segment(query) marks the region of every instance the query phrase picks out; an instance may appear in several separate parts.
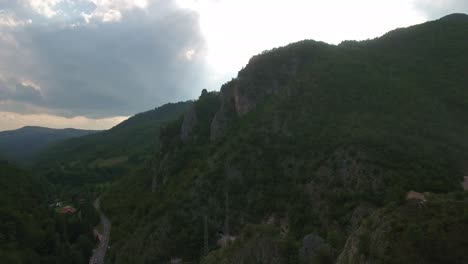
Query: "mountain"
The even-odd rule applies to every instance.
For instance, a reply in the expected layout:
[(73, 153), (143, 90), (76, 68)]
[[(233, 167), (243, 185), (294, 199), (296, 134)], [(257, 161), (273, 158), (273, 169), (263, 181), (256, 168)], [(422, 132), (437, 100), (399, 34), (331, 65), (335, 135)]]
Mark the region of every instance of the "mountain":
[(192, 102), (171, 103), (143, 113), (138, 114), (108, 130), (82, 137), (69, 139), (53, 146), (40, 153), (34, 169), (53, 183), (58, 185), (76, 187), (85, 184), (92, 185), (96, 183), (102, 183), (128, 172), (143, 163), (154, 152), (158, 145), (158, 136), (160, 127), (182, 115), (190, 106)]
[(30, 162), (39, 152), (56, 143), (66, 139), (92, 134), (98, 131), (73, 129), (69, 128), (65, 129), (55, 129), (40, 127), (26, 126), (16, 130), (4, 131), (0, 132), (0, 152), (3, 158), (19, 162)]
[[(390, 249), (384, 253), (385, 258), (372, 258), (366, 263), (398, 263), (393, 260), (428, 260), (423, 254), (439, 245), (436, 241), (423, 250), (416, 250), (407, 258), (393, 258), (409, 243), (413, 249), (426, 246), (420, 241), (410, 240), (412, 232), (419, 235), (430, 229), (429, 238), (455, 238), (442, 250), (430, 252), (434, 264), (458, 257), (467, 235), (466, 210), (455, 204), (468, 202), (462, 191), (460, 183), (468, 168), (468, 100), (468, 16), (459, 14), (411, 27), (394, 30), (379, 38), (360, 42), (346, 41), (337, 46), (309, 40), (274, 49), (253, 57), (236, 78), (222, 86), (220, 92), (203, 92), (181, 119), (171, 122), (162, 129), (159, 136), (160, 145), (151, 161), (116, 181), (103, 196), (103, 207), (112, 221), (111, 248), (106, 259), (110, 263), (302, 263), (361, 263), (358, 258), (338, 257), (358, 254), (353, 245), (358, 230), (366, 228), (371, 235), (364, 239), (363, 254), (374, 254), (374, 230), (386, 230), (387, 218), (398, 217), (391, 229), (395, 239), (381, 238)], [(430, 193), (430, 197), (441, 195), (461, 197), (457, 201), (447, 198), (442, 204), (430, 199), (410, 207), (416, 215), (420, 211), (424, 217), (415, 216), (407, 221), (405, 194), (411, 190)], [(452, 215), (459, 234), (449, 228)], [(406, 229), (406, 222), (416, 224), (416, 230)], [(437, 209), (441, 204), (455, 209)], [(427, 223), (419, 231), (417, 223)], [(369, 227), (362, 227), (366, 221), (372, 221)]]

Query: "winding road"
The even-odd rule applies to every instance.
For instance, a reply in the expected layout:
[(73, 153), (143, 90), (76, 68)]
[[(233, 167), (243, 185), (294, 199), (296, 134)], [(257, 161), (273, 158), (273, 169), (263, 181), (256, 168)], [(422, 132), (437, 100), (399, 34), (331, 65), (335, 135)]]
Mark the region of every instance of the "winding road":
[(93, 250), (93, 254), (90, 259), (89, 264), (104, 264), (104, 259), (108, 246), (110, 234), (111, 227), (111, 223), (101, 210), (100, 207), (100, 197), (95, 200), (94, 205), (100, 216), (100, 220), (102, 228), (102, 233), (99, 233), (100, 240), (97, 248)]

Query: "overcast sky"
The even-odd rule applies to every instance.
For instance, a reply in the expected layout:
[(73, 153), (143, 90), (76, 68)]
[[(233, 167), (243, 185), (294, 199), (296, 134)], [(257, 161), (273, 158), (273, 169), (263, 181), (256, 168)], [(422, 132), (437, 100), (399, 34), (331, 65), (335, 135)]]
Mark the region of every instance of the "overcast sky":
[(262, 51), (304, 39), (314, 39), (336, 44), (349, 39), (359, 40), (377, 37), (394, 28), (407, 26), (438, 18), (451, 13), (468, 13), (468, 0), (221, 0), (0, 0), (0, 130), (14, 129), (27, 125), (97, 129), (108, 128), (136, 113), (150, 109), (165, 103), (197, 98), (203, 88), (218, 90), (221, 84), (236, 76), (238, 70), (245, 65), (250, 57)]

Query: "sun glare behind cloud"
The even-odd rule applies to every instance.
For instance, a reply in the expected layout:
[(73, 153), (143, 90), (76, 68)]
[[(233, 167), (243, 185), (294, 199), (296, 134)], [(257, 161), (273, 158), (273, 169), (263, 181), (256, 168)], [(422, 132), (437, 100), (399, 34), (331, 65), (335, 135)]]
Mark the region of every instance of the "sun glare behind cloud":
[(377, 37), (395, 28), (420, 23), (426, 19), (415, 10), (411, 1), (402, 0), (386, 1), (359, 0), (355, 1), (346, 1), (332, 0), (328, 1), (300, 0), (281, 1), (261, 0), (252, 1), (244, 0), (178, 0), (177, 4), (181, 7), (198, 13), (200, 17), (200, 27), (208, 45), (207, 61), (214, 73), (215, 82), (219, 85), (235, 76), (237, 71), (247, 64), (250, 57), (263, 51), (269, 49), (305, 39), (312, 39), (333, 44), (337, 44), (344, 40), (360, 40)]

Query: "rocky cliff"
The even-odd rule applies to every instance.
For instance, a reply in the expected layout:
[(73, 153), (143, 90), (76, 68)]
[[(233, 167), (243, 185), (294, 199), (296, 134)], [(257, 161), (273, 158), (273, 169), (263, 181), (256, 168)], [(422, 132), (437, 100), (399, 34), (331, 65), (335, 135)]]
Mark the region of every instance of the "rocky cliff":
[[(221, 102), (221, 107), (217, 112), (211, 123), (211, 140), (215, 141), (223, 137), (230, 121), (237, 117), (240, 117), (255, 109), (257, 105), (265, 100), (268, 96), (286, 91), (298, 72), (302, 64), (307, 63), (307, 60), (312, 60), (314, 56), (309, 56), (299, 55), (300, 50), (290, 47), (290, 49), (281, 49), (272, 57), (270, 53), (266, 53), (255, 56), (250, 60), (246, 67), (239, 72), (237, 78), (222, 86), (219, 98)], [(293, 46), (297, 46), (306, 45), (310, 47), (323, 45), (322, 43), (308, 42), (294, 44)]]
[[(341, 253), (340, 261), (372, 261), (388, 255), (395, 259), (400, 253), (410, 254), (397, 244), (410, 239), (397, 237), (409, 216), (404, 209), (380, 212), (378, 208), (399, 204), (409, 190), (443, 193), (461, 191), (462, 165), (468, 158), (466, 104), (468, 79), (463, 76), (467, 63), (468, 23), (443, 19), (390, 33), (378, 39), (335, 46), (313, 41), (303, 41), (256, 56), (236, 78), (223, 86), (220, 92), (204, 92), (184, 118), (171, 123), (161, 133), (161, 148), (155, 156), (154, 167), (162, 172), (157, 190), (151, 193), (152, 176), (139, 171), (126, 180), (134, 189), (126, 196), (127, 186), (117, 186), (104, 197), (111, 215), (122, 222), (116, 225), (115, 249), (109, 252), (116, 263), (125, 263), (137, 255), (139, 263), (164, 263), (174, 258), (189, 262), (224, 263), (318, 263), (333, 263)], [(452, 248), (462, 248), (465, 242), (451, 233), (440, 232), (448, 222), (441, 225), (414, 231), (422, 242), (426, 230), (435, 230), (431, 237), (441, 234), (453, 238)], [(436, 219), (447, 219), (454, 211), (419, 211), (415, 213), (424, 212), (423, 217), (410, 220), (416, 223), (431, 219), (432, 212)], [(425, 44), (440, 27), (445, 27), (443, 38), (433, 46)], [(432, 258), (442, 258), (450, 252), (434, 251), (435, 246), (431, 246)], [(415, 250), (413, 263), (422, 263), (417, 259), (428, 252)], [(221, 238), (236, 237), (234, 243), (217, 243)], [(380, 216), (368, 225), (362, 223), (370, 215)], [(387, 230), (396, 233), (396, 237), (387, 237)], [(415, 243), (413, 249), (425, 246), (419, 242)], [(459, 229), (464, 228), (462, 222), (457, 223)]]

